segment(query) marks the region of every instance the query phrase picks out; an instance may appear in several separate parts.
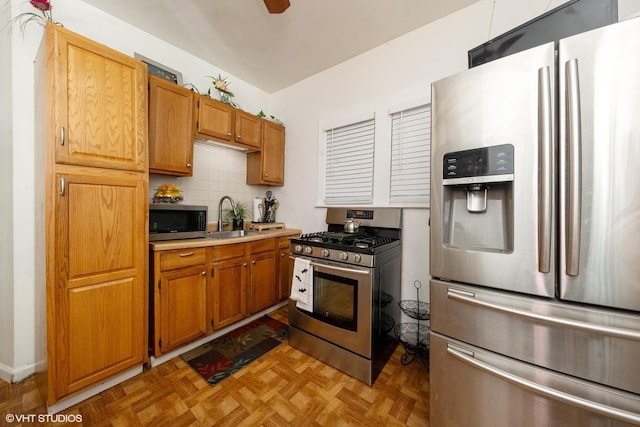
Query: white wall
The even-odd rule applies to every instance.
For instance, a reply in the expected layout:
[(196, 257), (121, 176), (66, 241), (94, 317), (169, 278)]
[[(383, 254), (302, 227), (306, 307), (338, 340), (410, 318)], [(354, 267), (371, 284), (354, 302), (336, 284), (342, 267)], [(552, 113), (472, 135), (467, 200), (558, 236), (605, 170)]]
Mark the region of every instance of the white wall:
[[(0, 147), (0, 198), (0, 224), (4, 225), (0, 234), (0, 379), (7, 381), (11, 380), (9, 373), (13, 364), (13, 314), (14, 310), (13, 289), (13, 229), (11, 225), (13, 221), (12, 205), (11, 201), (13, 197), (13, 161), (12, 130), (11, 123), (12, 119), (11, 60), (11, 33), (3, 30), (0, 34), (0, 50), (1, 54), (0, 69)], [(10, 4), (5, 1), (0, 12), (0, 22), (7, 22), (10, 18)]]

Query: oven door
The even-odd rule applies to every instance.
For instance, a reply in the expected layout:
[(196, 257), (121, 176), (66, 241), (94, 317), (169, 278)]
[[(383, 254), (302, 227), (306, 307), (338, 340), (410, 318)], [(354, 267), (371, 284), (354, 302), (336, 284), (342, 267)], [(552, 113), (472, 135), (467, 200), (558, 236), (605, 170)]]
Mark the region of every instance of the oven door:
[(296, 301), (290, 300), (289, 306), (290, 310), (289, 317), (290, 324), (301, 330), (367, 358), (371, 358), (371, 325), (373, 269), (326, 261), (310, 260), (313, 271), (313, 301), (314, 311), (310, 312), (296, 307)]

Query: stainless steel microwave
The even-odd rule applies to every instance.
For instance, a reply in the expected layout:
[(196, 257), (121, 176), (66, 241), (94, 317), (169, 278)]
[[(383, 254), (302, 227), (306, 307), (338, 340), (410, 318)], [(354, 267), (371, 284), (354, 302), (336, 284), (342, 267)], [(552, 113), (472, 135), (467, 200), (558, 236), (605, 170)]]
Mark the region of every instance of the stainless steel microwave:
[(172, 240), (179, 239), (200, 238), (206, 236), (207, 220), (207, 206), (203, 206), (161, 203), (151, 203), (149, 206), (149, 241)]

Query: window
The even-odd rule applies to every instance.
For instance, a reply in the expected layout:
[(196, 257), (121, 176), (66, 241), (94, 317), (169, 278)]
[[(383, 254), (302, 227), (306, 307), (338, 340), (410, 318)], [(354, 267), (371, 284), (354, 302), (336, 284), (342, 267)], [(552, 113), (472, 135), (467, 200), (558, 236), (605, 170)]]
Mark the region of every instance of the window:
[(430, 171), (430, 130), (431, 126), (430, 119), (431, 108), (429, 104), (391, 113), (391, 160), (390, 183), (390, 203), (429, 203)]
[(326, 139), (325, 180), (324, 202), (329, 205), (335, 205), (356, 203), (369, 204), (373, 202), (374, 159), (375, 134), (375, 117), (371, 114), (368, 118), (344, 125), (327, 127), (323, 129)]

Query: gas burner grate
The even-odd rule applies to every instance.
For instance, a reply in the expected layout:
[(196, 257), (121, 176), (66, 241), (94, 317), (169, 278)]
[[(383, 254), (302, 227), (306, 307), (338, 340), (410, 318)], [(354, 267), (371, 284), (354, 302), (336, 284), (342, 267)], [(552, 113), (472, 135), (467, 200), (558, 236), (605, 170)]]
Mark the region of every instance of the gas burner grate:
[(361, 248), (376, 248), (395, 241), (396, 239), (388, 237), (375, 237), (358, 234), (325, 231), (313, 233), (304, 234), (298, 239), (305, 242), (314, 243), (340, 245), (338, 246)]

